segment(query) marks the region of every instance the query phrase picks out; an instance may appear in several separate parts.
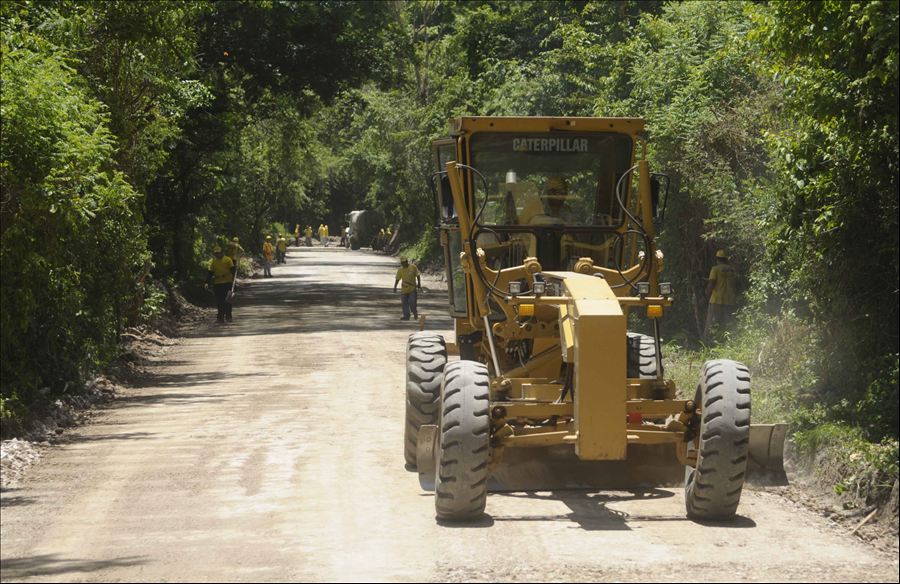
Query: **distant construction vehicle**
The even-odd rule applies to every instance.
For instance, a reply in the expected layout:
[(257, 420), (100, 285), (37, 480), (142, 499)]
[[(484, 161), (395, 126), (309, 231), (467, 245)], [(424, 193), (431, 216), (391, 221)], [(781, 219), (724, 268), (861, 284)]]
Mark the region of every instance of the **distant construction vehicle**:
[(356, 210), (345, 215), (345, 220), (348, 224), (347, 232), (350, 234), (346, 241), (346, 246), (354, 250), (373, 245), (374, 238), (384, 226), (384, 220), (382, 216), (379, 212), (372, 210)]
[[(451, 137), (434, 142), (436, 208), (446, 263), (450, 314), (455, 318), (455, 344), (430, 331), (411, 334), (407, 346), (405, 457), (408, 468), (417, 468), (423, 488), (434, 490), (437, 518), (462, 521), (483, 515), (488, 490), (544, 490), (566, 488), (632, 488), (684, 484), (687, 513), (695, 518), (727, 518), (735, 515), (748, 469), (763, 469), (784, 481), (782, 458), (786, 424), (751, 426), (750, 373), (745, 365), (724, 358), (703, 363), (695, 390), (680, 398), (673, 380), (664, 377), (660, 344), (659, 320), (675, 300), (671, 284), (658, 280), (665, 259), (656, 246), (655, 223), (664, 217), (669, 178), (649, 171), (641, 118), (466, 117), (450, 121)], [(648, 320), (649, 336), (628, 331), (629, 311), (640, 311)], [(459, 361), (448, 361), (448, 348), (459, 351)]]

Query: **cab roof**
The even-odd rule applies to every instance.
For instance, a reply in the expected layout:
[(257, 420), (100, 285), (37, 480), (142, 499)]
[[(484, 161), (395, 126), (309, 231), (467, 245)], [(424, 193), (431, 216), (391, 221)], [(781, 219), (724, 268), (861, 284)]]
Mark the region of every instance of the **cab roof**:
[(467, 116), (449, 119), (450, 133), (455, 136), (480, 132), (493, 132), (502, 133), (525, 132), (534, 133), (560, 131), (581, 132), (613, 132), (635, 134), (644, 131), (644, 122), (642, 118), (602, 117), (536, 117), (514, 116), (507, 117), (477, 116)]

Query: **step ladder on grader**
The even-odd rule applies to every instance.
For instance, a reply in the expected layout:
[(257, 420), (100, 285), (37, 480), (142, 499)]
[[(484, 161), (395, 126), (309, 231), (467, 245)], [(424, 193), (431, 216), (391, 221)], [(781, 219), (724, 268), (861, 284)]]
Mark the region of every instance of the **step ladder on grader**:
[[(450, 120), (451, 137), (435, 141), (435, 200), (447, 271), (449, 310), (455, 321), (455, 344), (430, 331), (411, 334), (407, 347), (405, 454), (407, 468), (416, 469), (423, 487), (434, 491), (437, 518), (468, 521), (484, 514), (487, 491), (547, 490), (573, 488), (643, 488), (684, 484), (687, 513), (694, 518), (722, 519), (735, 515), (748, 471), (763, 471), (771, 482), (785, 482), (782, 458), (786, 424), (751, 425), (751, 380), (747, 366), (723, 358), (702, 364), (698, 386), (681, 397), (673, 381), (664, 377), (658, 323), (675, 299), (671, 285), (658, 278), (665, 259), (656, 246), (655, 227), (664, 215), (669, 178), (649, 171), (641, 118), (466, 117)], [(630, 310), (643, 311), (652, 323), (653, 335), (636, 334), (626, 329)], [(448, 361), (448, 347), (460, 358)]]

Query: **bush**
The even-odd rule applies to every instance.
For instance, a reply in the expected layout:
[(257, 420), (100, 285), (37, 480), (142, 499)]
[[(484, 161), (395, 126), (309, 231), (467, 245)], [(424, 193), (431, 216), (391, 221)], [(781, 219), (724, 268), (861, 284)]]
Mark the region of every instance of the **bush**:
[(2, 40), (2, 164), (0, 178), (3, 195), (0, 226), (0, 257), (2, 266), (0, 372), (4, 411), (24, 411), (33, 404), (79, 382), (83, 375), (98, 368), (115, 354), (117, 336), (129, 298), (134, 295), (135, 277), (145, 251), (135, 193), (118, 172), (112, 170), (113, 138), (107, 130), (108, 117), (100, 104), (89, 98), (66, 63), (66, 54), (27, 33), (15, 32), (4, 26)]

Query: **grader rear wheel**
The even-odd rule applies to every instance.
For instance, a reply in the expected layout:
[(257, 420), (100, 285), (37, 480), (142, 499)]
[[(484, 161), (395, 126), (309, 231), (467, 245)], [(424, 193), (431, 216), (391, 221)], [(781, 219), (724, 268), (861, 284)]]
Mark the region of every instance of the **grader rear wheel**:
[(441, 384), (447, 359), (447, 352), (444, 339), (441, 335), (430, 332), (417, 332), (409, 337), (407, 346), (406, 369), (406, 396), (404, 440), (404, 457), (409, 468), (416, 469), (418, 432), (423, 424), (437, 424), (440, 414), (440, 400)]
[(638, 333), (632, 333), (627, 333), (628, 340), (627, 353), (627, 375), (630, 378), (645, 379), (657, 379), (656, 343), (653, 337)]
[(743, 364), (729, 360), (714, 360), (703, 364), (694, 402), (701, 406), (701, 418), (699, 450), (695, 467), (686, 466), (685, 487), (685, 500), (688, 516), (700, 519), (722, 519), (732, 517), (736, 512), (740, 500), (748, 458), (750, 435), (751, 391), (749, 370)]
[(490, 400), (490, 378), (487, 367), (481, 363), (470, 361), (457, 361), (446, 364), (442, 389), (435, 485), (435, 502), (436, 514), (439, 519), (458, 521), (476, 519), (482, 515), (486, 504), (489, 452), (490, 426), (489, 408)]

